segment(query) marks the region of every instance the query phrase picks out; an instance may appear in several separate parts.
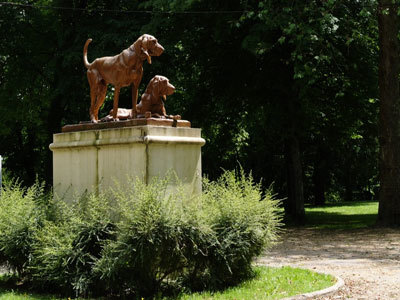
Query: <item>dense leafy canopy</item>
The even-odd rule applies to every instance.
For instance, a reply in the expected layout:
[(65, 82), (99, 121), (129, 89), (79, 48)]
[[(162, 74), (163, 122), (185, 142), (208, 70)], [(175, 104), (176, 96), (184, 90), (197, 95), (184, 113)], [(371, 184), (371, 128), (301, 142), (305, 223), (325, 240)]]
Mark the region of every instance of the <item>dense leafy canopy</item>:
[[(90, 37), (94, 40), (89, 47), (89, 62), (97, 57), (116, 54), (133, 43), (140, 34), (148, 33), (157, 37), (167, 51), (151, 65), (145, 64), (141, 92), (152, 75), (166, 75), (178, 90), (167, 102), (167, 110), (172, 113), (179, 113), (195, 127), (201, 127), (207, 142), (203, 149), (203, 170), (214, 179), (224, 169), (234, 168), (239, 163), (267, 185), (275, 181), (275, 189), (282, 196), (294, 197), (304, 189), (304, 200), (323, 204), (326, 195), (330, 200), (370, 199), (375, 196), (377, 184), (377, 117), (378, 113), (377, 86), (378, 35), (375, 0), (339, 0), (283, 1), (276, 0), (248, 1), (174, 0), (123, 1), (83, 0), (18, 1), (28, 6), (0, 5), (0, 119), (0, 153), (6, 156), (5, 167), (29, 185), (35, 178), (35, 173), (51, 183), (51, 154), (48, 148), (53, 133), (59, 132), (62, 125), (88, 119), (89, 94), (82, 54), (83, 43)], [(130, 107), (130, 89), (122, 89), (120, 107)]]

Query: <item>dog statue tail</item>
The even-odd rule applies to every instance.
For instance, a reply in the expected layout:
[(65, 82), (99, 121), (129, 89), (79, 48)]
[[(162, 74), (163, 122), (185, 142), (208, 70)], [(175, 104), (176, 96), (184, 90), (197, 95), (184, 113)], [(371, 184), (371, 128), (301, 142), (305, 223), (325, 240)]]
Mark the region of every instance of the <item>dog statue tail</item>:
[(83, 58), (84, 64), (87, 69), (89, 69), (91, 65), (88, 61), (87, 56), (87, 52), (88, 46), (92, 40), (90, 37), (86, 42), (84, 46), (83, 53)]

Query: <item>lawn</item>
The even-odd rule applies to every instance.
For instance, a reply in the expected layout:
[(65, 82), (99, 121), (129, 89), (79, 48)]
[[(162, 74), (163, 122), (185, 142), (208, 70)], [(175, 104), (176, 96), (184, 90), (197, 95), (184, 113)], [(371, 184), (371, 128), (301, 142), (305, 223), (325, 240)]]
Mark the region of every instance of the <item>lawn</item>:
[(305, 207), (306, 215), (306, 226), (309, 227), (319, 229), (353, 229), (364, 228), (375, 225), (378, 211), (378, 202), (344, 202), (337, 204), (330, 204), (323, 207), (307, 206)]
[[(302, 269), (286, 267), (278, 268), (273, 268), (258, 266), (255, 269), (256, 274), (255, 278), (244, 282), (238, 286), (230, 288), (226, 290), (213, 293), (209, 292), (190, 294), (183, 294), (175, 298), (162, 298), (165, 300), (206, 300), (210, 299), (215, 300), (242, 299), (246, 299), (250, 300), (257, 299), (261, 300), (266, 299), (279, 299), (295, 295), (323, 289), (333, 285), (335, 282), (335, 278), (329, 275), (321, 274)], [(0, 300), (51, 300), (66, 299), (66, 297), (62, 298), (51, 296), (33, 294), (20, 290), (16, 287), (2, 287), (2, 282), (0, 276)]]
[(247, 299), (251, 300), (256, 299), (279, 299), (300, 294), (323, 289), (333, 285), (336, 279), (329, 275), (321, 274), (302, 269), (287, 267), (277, 268), (257, 267), (257, 278), (244, 282), (238, 286), (219, 292), (213, 293), (207, 292), (196, 294), (190, 294), (184, 295), (178, 298), (180, 300), (208, 300)]

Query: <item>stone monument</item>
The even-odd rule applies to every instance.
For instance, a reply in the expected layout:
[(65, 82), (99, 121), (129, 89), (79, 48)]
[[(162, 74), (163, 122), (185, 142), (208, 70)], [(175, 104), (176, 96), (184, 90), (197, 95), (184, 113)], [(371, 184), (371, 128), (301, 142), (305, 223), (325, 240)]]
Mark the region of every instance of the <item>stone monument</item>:
[[(190, 121), (182, 120), (180, 115), (167, 115), (164, 103), (166, 97), (174, 93), (175, 88), (165, 76), (156, 75), (150, 82), (137, 105), (137, 91), (143, 75), (143, 63), (146, 59), (151, 64), (151, 57), (161, 55), (164, 49), (153, 36), (144, 34), (136, 42), (116, 56), (99, 58), (89, 64), (87, 58), (87, 49), (91, 39), (86, 42), (83, 55), (90, 87), (91, 104), (90, 109), (90, 122), (64, 126), (61, 133), (55, 134), (50, 148), (53, 153), (53, 186), (55, 195), (70, 202), (75, 195), (107, 188), (113, 185), (115, 180), (123, 185), (128, 183), (129, 178), (138, 177), (148, 184), (155, 177), (162, 177), (171, 171), (175, 172), (189, 194), (201, 193), (201, 148), (206, 142), (201, 137), (201, 129), (191, 128)], [(106, 117), (99, 119), (98, 112), (105, 99), (108, 84), (113, 84), (115, 88), (113, 108)], [(119, 88), (132, 84), (132, 109), (118, 108)]]

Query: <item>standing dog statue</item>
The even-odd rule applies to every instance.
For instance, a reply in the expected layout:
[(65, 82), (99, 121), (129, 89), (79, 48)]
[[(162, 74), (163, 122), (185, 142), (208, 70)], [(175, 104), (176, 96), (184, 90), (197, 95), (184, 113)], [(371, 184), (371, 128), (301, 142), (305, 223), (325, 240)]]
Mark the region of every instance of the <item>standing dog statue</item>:
[(119, 54), (111, 57), (104, 57), (95, 59), (91, 64), (87, 59), (87, 48), (92, 39), (88, 39), (85, 44), (83, 51), (83, 56), (84, 64), (87, 69), (87, 75), (90, 87), (91, 104), (90, 111), (90, 118), (93, 123), (97, 123), (99, 110), (105, 99), (108, 84), (114, 85), (115, 89), (114, 93), (113, 112), (112, 116), (113, 120), (117, 121), (118, 104), (120, 88), (131, 85), (132, 83), (132, 109), (130, 118), (135, 118), (137, 114), (136, 108), (138, 95), (138, 88), (143, 76), (143, 61), (147, 59), (148, 63), (151, 64), (151, 56), (159, 56), (163, 53), (164, 49), (158, 42), (156, 38), (148, 34), (144, 34), (136, 40), (136, 42)]

